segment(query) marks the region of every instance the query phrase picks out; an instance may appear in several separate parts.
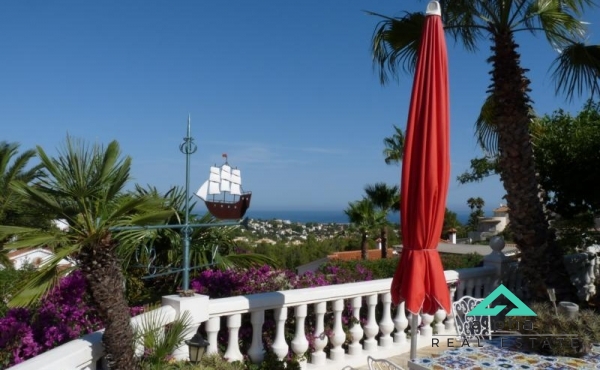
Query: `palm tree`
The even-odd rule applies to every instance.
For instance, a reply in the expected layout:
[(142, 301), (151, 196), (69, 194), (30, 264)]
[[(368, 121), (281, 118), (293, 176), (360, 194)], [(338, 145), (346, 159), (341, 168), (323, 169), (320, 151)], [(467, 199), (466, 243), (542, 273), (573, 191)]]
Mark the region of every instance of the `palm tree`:
[[(535, 299), (545, 299), (547, 286), (555, 287), (558, 294), (572, 295), (574, 291), (563, 263), (560, 249), (556, 246), (554, 233), (550, 230), (544, 209), (535, 166), (529, 128), (531, 117), (531, 101), (528, 94), (530, 81), (526, 78), (526, 70), (520, 66), (520, 57), (515, 39), (517, 32), (524, 31), (530, 34), (543, 34), (553, 47), (562, 51), (554, 65), (557, 91), (566, 91), (568, 98), (590, 86), (592, 92), (599, 91), (600, 59), (597, 46), (584, 45), (584, 23), (577, 18), (593, 2), (586, 0), (528, 0), (513, 1), (499, 0), (459, 0), (455, 1), (441, 1), (443, 18), (447, 33), (471, 52), (477, 50), (477, 42), (486, 37), (491, 43), (492, 55), (488, 58), (491, 68), (490, 104), (486, 107), (491, 111), (491, 123), (498, 136), (498, 152), (500, 175), (507, 193), (506, 197), (511, 213), (511, 225), (515, 234), (515, 240), (522, 253), (521, 268), (531, 297)], [(399, 19), (371, 13), (382, 18), (374, 33), (372, 44), (374, 63), (379, 67), (381, 83), (388, 81), (388, 72), (396, 76), (399, 66), (407, 72), (414, 69), (420, 34), (425, 17), (423, 13), (409, 13)]]
[(29, 163), (36, 155), (35, 150), (28, 150), (18, 155), (19, 144), (15, 143), (0, 142), (0, 224), (7, 225), (21, 225), (26, 224), (30, 225), (34, 222), (38, 223), (41, 221), (35, 211), (23, 206), (20, 195), (15, 191), (11, 185), (15, 182), (22, 182), (29, 183), (42, 175), (40, 164), (28, 168)]
[(384, 216), (380, 211), (376, 210), (372, 201), (364, 197), (362, 200), (349, 203), (348, 208), (343, 212), (348, 216), (352, 229), (359, 232), (361, 236), (361, 259), (367, 260), (368, 241), (367, 242), (368, 234), (374, 229), (380, 227), (385, 220)]
[[(0, 143), (0, 224), (9, 225), (16, 225), (31, 224), (34, 222), (42, 223), (43, 219), (35, 210), (24, 206), (21, 198), (17, 192), (12, 188), (11, 184), (18, 181), (28, 183), (41, 176), (40, 166), (39, 164), (27, 169), (29, 163), (35, 156), (35, 150), (28, 150), (18, 155), (19, 144), (15, 143), (9, 143), (4, 141)], [(14, 268), (7, 254), (8, 250), (0, 250), (0, 265), (5, 266), (7, 268)], [(0, 245), (7, 241), (0, 238)]]
[(393, 135), (384, 139), (384, 147), (383, 153), (385, 157), (385, 163), (389, 165), (394, 164), (398, 164), (402, 161), (404, 148), (404, 143), (405, 139), (403, 131), (395, 125), (393, 126), (395, 131)]
[[(384, 183), (377, 183), (373, 185), (367, 185), (364, 189), (368, 199), (370, 200), (380, 213), (381, 212), (384, 216), (384, 220), (387, 221), (387, 217), (390, 211), (395, 212), (399, 212), (400, 202), (399, 187), (395, 185), (393, 186), (389, 186)], [(389, 224), (386, 222), (380, 226), (381, 250), (381, 258), (383, 259), (387, 258), (387, 242), (388, 228)]]
[(57, 269), (58, 262), (65, 258), (72, 259), (85, 277), (95, 306), (105, 325), (105, 331), (102, 339), (110, 367), (116, 369), (133, 369), (139, 367), (134, 357), (133, 336), (128, 307), (124, 294), (124, 279), (120, 261), (117, 254), (119, 236), (137, 235), (137, 239), (143, 239), (145, 231), (130, 231), (112, 232), (111, 228), (133, 225), (144, 225), (165, 221), (173, 212), (162, 208), (162, 200), (151, 197), (135, 197), (122, 195), (122, 190), (130, 178), (130, 157), (121, 158), (118, 142), (113, 141), (105, 148), (98, 145), (89, 146), (82, 142), (67, 137), (65, 146), (59, 150), (58, 158), (50, 158), (39, 145), (36, 150), (48, 175), (32, 185), (20, 181), (12, 186), (30, 207), (36, 207), (67, 221), (70, 227), (66, 232), (51, 228), (47, 229), (9, 226), (0, 226), (0, 236), (16, 236), (16, 240), (6, 244), (5, 248), (22, 248), (44, 246), (54, 247), (55, 255), (37, 271), (35, 275), (9, 303), (13, 306), (33, 304), (57, 282), (59, 277), (71, 271)]

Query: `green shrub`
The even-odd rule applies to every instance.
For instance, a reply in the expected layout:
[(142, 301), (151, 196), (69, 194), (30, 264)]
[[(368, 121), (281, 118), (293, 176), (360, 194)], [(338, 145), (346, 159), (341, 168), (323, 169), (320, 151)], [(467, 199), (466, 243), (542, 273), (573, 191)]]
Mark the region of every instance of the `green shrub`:
[[(548, 303), (534, 303), (529, 306), (538, 316), (526, 319), (532, 321), (524, 326), (522, 317), (506, 317), (505, 320), (509, 327), (517, 328), (520, 333), (526, 335), (518, 344), (524, 348), (543, 355), (558, 356), (580, 357), (590, 352), (593, 343), (600, 341), (600, 315), (591, 310), (581, 310), (579, 316), (575, 319), (570, 319), (561, 314), (556, 315), (554, 307)], [(555, 336), (548, 336), (550, 334)]]
[(477, 254), (478, 253), (462, 254), (440, 253), (440, 255), (444, 269), (445, 270), (455, 270), (459, 269), (477, 267), (481, 265), (483, 261), (484, 256)]
[[(399, 261), (399, 257), (395, 256), (391, 258), (374, 260), (330, 261), (322, 267), (329, 266), (336, 266), (344, 270), (355, 271), (357, 264), (371, 271), (374, 279), (383, 279), (393, 277)], [(461, 254), (439, 253), (445, 270), (453, 270), (480, 266), (483, 261), (483, 256), (475, 253), (467, 254)]]
[(155, 364), (144, 364), (142, 367), (143, 370), (245, 370), (246, 368), (243, 363), (237, 362), (232, 363), (228, 362), (216, 353), (215, 355), (208, 355), (204, 356), (199, 364), (193, 364), (188, 361), (167, 362)]

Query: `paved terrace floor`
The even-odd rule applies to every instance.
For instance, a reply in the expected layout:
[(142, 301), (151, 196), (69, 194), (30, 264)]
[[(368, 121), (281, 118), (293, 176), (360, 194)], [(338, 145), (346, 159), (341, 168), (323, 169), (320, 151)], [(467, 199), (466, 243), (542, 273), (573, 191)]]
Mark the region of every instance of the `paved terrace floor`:
[[(425, 347), (417, 350), (417, 357), (427, 357), (436, 354), (440, 353), (449, 348), (441, 340), (439, 348), (433, 347)], [(388, 357), (386, 359), (403, 368), (404, 369), (408, 369), (408, 361), (410, 358), (410, 352), (405, 352), (407, 353), (400, 354), (396, 356)], [(359, 367), (346, 367), (341, 370), (368, 370), (368, 366), (366, 365)], [(377, 354), (373, 354), (372, 357), (378, 359)]]

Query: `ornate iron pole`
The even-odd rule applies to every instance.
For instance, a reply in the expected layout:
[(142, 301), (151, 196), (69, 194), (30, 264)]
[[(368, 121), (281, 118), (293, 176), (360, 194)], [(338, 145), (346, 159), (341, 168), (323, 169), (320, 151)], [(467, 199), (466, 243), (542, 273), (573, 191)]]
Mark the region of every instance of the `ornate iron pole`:
[[(189, 276), (190, 270), (205, 266), (198, 266), (190, 267), (190, 251), (191, 235), (194, 228), (201, 227), (216, 227), (241, 225), (248, 228), (248, 217), (241, 221), (229, 221), (213, 223), (189, 224), (190, 211), (189, 207), (190, 197), (190, 156), (197, 151), (197, 145), (193, 143), (194, 139), (191, 136), (191, 120), (188, 114), (187, 134), (178, 148), (186, 157), (185, 206), (184, 217), (184, 225), (159, 225), (137, 226), (130, 226), (110, 228), (111, 231), (163, 229), (181, 229), (183, 245), (183, 265), (181, 269), (168, 268), (166, 272), (156, 273), (152, 273), (144, 278), (151, 278), (181, 272), (183, 276), (182, 290), (185, 294), (190, 288)], [(162, 267), (152, 265), (152, 260), (148, 265), (148, 271), (152, 271), (157, 270)]]
[(180, 150), (186, 157), (186, 175), (185, 192), (186, 196), (185, 201), (185, 225), (181, 232), (183, 240), (184, 253), (183, 260), (183, 282), (182, 290), (185, 291), (189, 290), (189, 276), (190, 266), (189, 253), (191, 236), (192, 230), (189, 224), (189, 200), (190, 196), (189, 192), (190, 180), (190, 156), (197, 151), (197, 146), (195, 145), (191, 136), (191, 120), (190, 115), (188, 115), (187, 134), (183, 142), (180, 146)]

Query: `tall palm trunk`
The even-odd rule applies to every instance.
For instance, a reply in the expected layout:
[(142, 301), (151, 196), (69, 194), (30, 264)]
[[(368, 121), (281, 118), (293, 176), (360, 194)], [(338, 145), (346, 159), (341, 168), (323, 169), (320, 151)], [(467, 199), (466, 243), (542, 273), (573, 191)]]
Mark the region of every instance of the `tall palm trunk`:
[(362, 233), (361, 240), (361, 259), (363, 260), (367, 260), (368, 258), (368, 250), (367, 233)]
[(506, 198), (510, 212), (510, 224), (514, 233), (515, 241), (522, 254), (520, 263), (530, 298), (536, 300), (547, 299), (546, 287), (555, 287), (557, 295), (572, 298), (573, 288), (563, 262), (562, 254), (555, 241), (554, 233), (550, 231), (542, 199), (542, 189), (540, 188), (534, 162), (534, 154), (529, 131), (530, 114), (529, 81), (525, 76), (525, 70), (520, 67), (520, 56), (517, 52), (518, 47), (510, 30), (497, 30), (494, 35), (492, 50), (493, 54), (489, 61), (493, 64), (492, 85), (494, 104), (494, 118), (499, 138), (499, 158), (500, 176), (507, 194)]
[(99, 242), (83, 248), (79, 256), (82, 271), (89, 285), (90, 293), (101, 318), (106, 325), (103, 337), (103, 344), (110, 368), (117, 370), (133, 370), (139, 368), (134, 351), (134, 336), (130, 321), (129, 309), (123, 290), (114, 288), (124, 287), (124, 277), (122, 273), (121, 266), (115, 252), (115, 242), (108, 236)]
[(383, 226), (380, 231), (381, 247), (381, 258), (386, 260), (387, 256), (387, 226)]

